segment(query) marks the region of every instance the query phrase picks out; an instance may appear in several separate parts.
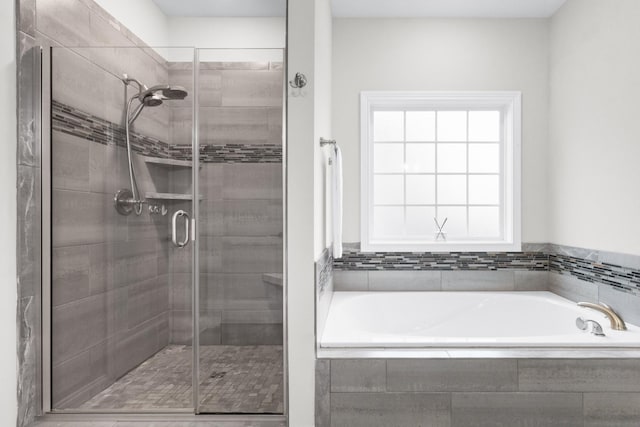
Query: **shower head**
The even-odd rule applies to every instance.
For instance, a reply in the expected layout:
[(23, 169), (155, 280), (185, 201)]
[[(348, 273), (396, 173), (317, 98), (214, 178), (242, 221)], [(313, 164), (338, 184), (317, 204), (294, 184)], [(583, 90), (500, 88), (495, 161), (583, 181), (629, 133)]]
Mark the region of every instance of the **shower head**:
[(183, 100), (189, 94), (183, 86), (157, 85), (149, 88), (136, 79), (124, 74), (122, 80), (125, 85), (135, 84), (138, 88), (138, 93), (132, 98), (138, 98), (141, 104), (148, 106), (154, 106), (161, 105), (164, 100)]
[[(148, 88), (142, 84), (138, 93), (130, 98), (128, 106), (128, 120), (130, 124), (134, 122), (145, 107), (155, 107), (160, 105), (167, 100), (183, 100), (188, 94), (185, 88), (180, 86), (158, 85)], [(131, 102), (136, 99), (139, 101), (139, 105), (133, 110), (131, 110)], [(133, 79), (128, 80), (133, 81)]]
[(146, 106), (156, 106), (161, 104), (165, 100), (183, 100), (187, 95), (187, 90), (180, 86), (157, 85), (140, 92), (138, 95), (138, 99)]
[(142, 98), (140, 99), (141, 105), (152, 107), (158, 106), (162, 104), (163, 102), (163, 97), (160, 95), (154, 93), (152, 94), (148, 94)]

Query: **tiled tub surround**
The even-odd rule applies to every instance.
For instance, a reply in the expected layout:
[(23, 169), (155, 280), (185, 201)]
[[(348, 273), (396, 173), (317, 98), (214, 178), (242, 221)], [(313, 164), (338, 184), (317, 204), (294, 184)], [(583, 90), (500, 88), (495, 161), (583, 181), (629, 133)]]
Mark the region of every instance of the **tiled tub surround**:
[[(592, 352), (544, 351), (446, 350), (433, 349), (414, 352), (381, 350), (355, 355), (353, 350), (321, 354), (316, 363), (316, 426), (474, 426), (568, 426), (619, 427), (640, 425), (640, 354), (614, 349)], [(543, 243), (530, 250), (549, 258), (549, 269), (486, 268), (482, 271), (468, 271), (463, 264), (452, 263), (444, 270), (424, 264), (417, 269), (395, 261), (379, 263), (373, 269), (370, 263), (345, 265), (338, 260), (334, 261), (333, 282), (335, 290), (373, 291), (506, 290), (549, 290), (572, 301), (587, 300), (608, 303), (630, 323), (640, 324), (640, 300), (633, 287), (633, 279), (640, 270), (640, 257)], [(395, 272), (397, 265), (406, 269)]]
[(496, 291), (524, 291), (549, 290), (573, 301), (585, 300), (607, 302), (633, 323), (640, 323), (640, 256), (593, 250), (553, 244), (522, 244), (526, 252), (510, 253), (370, 253), (358, 251), (352, 243), (342, 259), (335, 259), (333, 265), (333, 276), (335, 291), (363, 291), (426, 290), (431, 291), (446, 290), (475, 291), (479, 290)]
[(379, 359), (318, 359), (316, 365), (316, 427), (377, 427), (427, 426), (432, 427), (492, 427), (500, 425), (515, 427), (585, 426), (594, 427), (613, 427), (636, 426), (640, 424), (640, 359), (485, 359), (481, 358), (453, 359), (404, 359), (383, 358)]

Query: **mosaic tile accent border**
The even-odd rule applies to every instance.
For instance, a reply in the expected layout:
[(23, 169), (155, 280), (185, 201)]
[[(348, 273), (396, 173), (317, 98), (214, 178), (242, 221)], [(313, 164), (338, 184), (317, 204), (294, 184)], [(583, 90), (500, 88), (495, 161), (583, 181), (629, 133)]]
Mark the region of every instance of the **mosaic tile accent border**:
[(597, 261), (574, 257), (562, 254), (553, 253), (549, 255), (549, 270), (558, 274), (569, 275), (588, 282), (608, 285), (625, 292), (640, 296), (640, 270), (625, 267)]
[(348, 250), (343, 253), (343, 257), (339, 259), (334, 259), (334, 269), (339, 270), (436, 270), (440, 271), (459, 270), (476, 270), (481, 271), (504, 270), (548, 271), (548, 254), (540, 252), (462, 252), (440, 253), (372, 252), (364, 252)]
[[(82, 111), (52, 99), (52, 129), (58, 131), (68, 134), (93, 142), (105, 145), (115, 145), (121, 147), (126, 147), (125, 140), (125, 128), (121, 126)], [(131, 144), (134, 151), (142, 155), (156, 157), (167, 158), (168, 156), (166, 143), (157, 139), (132, 132), (131, 135)]]
[[(93, 142), (105, 145), (114, 145), (125, 148), (125, 131), (124, 127), (108, 121), (57, 101), (52, 100), (52, 126), (54, 130), (69, 134)], [(281, 163), (283, 156), (282, 146), (273, 144), (225, 144), (221, 145), (209, 144), (200, 147), (200, 161), (204, 163)], [(131, 137), (132, 148), (136, 153), (146, 156), (184, 160), (192, 160), (191, 145), (168, 144), (160, 140), (137, 133), (132, 132)]]
[[(608, 285), (618, 290), (640, 296), (640, 256), (622, 254), (551, 244), (522, 244), (526, 251), (520, 252), (461, 252), (443, 253), (361, 252), (357, 243), (345, 244), (346, 248), (342, 258), (333, 260), (333, 269), (344, 271), (369, 271), (384, 270), (388, 271), (427, 270), (443, 271), (464, 270), (480, 271), (507, 270), (548, 271), (560, 274), (573, 276), (587, 282)], [(630, 266), (621, 266), (622, 262)]]
[[(222, 145), (208, 144), (200, 147), (200, 161), (204, 163), (282, 163), (282, 146), (273, 144), (226, 144)], [(169, 156), (174, 159), (185, 160), (192, 160), (191, 145), (171, 145), (169, 148)]]

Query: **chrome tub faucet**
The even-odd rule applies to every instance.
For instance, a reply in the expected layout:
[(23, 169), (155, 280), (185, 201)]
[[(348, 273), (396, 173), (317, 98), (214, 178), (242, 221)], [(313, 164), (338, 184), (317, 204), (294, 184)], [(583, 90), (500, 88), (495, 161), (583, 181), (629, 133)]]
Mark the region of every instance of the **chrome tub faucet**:
[(600, 312), (606, 315), (607, 318), (609, 318), (611, 325), (612, 330), (625, 330), (627, 329), (624, 321), (611, 307), (604, 303), (577, 302), (578, 306), (589, 308)]

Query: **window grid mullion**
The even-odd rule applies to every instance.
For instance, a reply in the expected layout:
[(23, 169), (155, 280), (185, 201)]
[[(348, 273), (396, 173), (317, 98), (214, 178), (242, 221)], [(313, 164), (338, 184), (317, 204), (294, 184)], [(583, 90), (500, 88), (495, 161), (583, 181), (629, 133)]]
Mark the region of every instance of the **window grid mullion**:
[(499, 154), (500, 158), (499, 169), (500, 197), (499, 202), (500, 202), (499, 217), (500, 235), (501, 239), (505, 239), (505, 227), (506, 221), (505, 214), (506, 204), (505, 200), (506, 180), (505, 167), (506, 169), (505, 148), (506, 135), (505, 134), (504, 111), (500, 110), (500, 133)]
[(469, 210), (469, 180), (470, 182), (469, 175), (469, 112), (467, 109), (466, 114), (466, 139), (467, 141), (465, 146), (466, 148), (466, 234), (467, 238), (470, 234), (469, 223), (470, 208)]
[[(480, 176), (500, 176), (500, 173), (490, 172), (474, 172), (469, 175)], [(435, 173), (427, 172), (414, 172), (410, 173), (406, 173), (406, 175), (421, 176), (426, 176), (435, 175)], [(402, 172), (372, 172), (376, 175), (402, 175)], [(443, 176), (452, 175), (460, 176), (464, 174), (461, 172), (442, 172), (437, 175)]]
[[(434, 142), (435, 150), (434, 160), (435, 164), (434, 178), (435, 186), (434, 192), (435, 196), (435, 205), (434, 220), (440, 221), (439, 216), (439, 206), (438, 183), (438, 146), (439, 142), (438, 133), (438, 119), (439, 111), (436, 110), (434, 117), (435, 122), (434, 126), (435, 132)], [(434, 233), (434, 242), (436, 236)], [(434, 232), (435, 234), (435, 227)], [(435, 226), (435, 224), (432, 225)]]
[(403, 233), (404, 237), (409, 235), (407, 227), (407, 183), (406, 164), (407, 160), (406, 155), (406, 137), (407, 133), (406, 118), (406, 111), (403, 111), (403, 174), (403, 214), (404, 218)]

